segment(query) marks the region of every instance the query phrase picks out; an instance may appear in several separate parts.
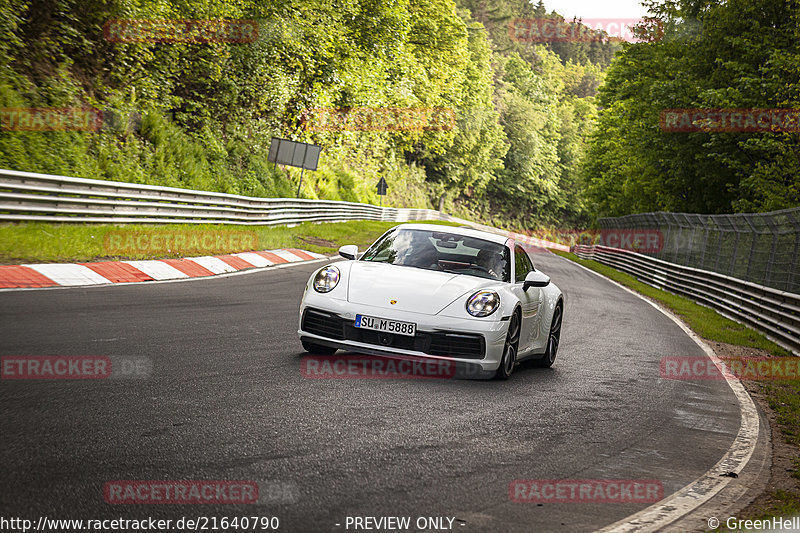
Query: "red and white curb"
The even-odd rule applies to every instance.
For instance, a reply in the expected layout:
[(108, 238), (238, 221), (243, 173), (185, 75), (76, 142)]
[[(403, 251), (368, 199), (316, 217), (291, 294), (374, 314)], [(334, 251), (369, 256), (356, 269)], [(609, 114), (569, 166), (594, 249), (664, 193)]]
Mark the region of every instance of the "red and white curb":
[(33, 264), (0, 266), (0, 289), (56, 287), (57, 286), (84, 286), (151, 281), (160, 281), (204, 277), (236, 272), (247, 269), (260, 268), (276, 265), (323, 259), (328, 256), (297, 249), (278, 249), (278, 250), (246, 252), (214, 256), (208, 256), (189, 258), (130, 261), (116, 261), (70, 264)]

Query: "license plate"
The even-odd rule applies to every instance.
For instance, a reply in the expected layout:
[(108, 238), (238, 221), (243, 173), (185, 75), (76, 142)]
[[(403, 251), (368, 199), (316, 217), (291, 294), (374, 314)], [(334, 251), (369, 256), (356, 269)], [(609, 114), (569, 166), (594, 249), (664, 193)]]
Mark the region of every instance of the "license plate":
[(398, 321), (367, 316), (356, 314), (355, 327), (360, 328), (408, 336), (415, 336), (416, 324), (412, 323)]

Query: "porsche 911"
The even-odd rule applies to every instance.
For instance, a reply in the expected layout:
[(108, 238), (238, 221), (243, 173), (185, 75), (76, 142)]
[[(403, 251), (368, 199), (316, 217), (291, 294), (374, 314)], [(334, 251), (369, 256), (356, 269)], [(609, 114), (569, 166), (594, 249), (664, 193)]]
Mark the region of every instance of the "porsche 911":
[(311, 275), (305, 288), (300, 311), (299, 337), (305, 351), (319, 355), (332, 355), (338, 350), (372, 355), (442, 359), (454, 362), (474, 377), (508, 379), (520, 361), (531, 358), (536, 366), (551, 367), (558, 352), (564, 305), (562, 293), (546, 274), (535, 269), (526, 250), (511, 238), (465, 227), (453, 227), (429, 224), (402, 224), (387, 231), (361, 255), (354, 244), (341, 247), (338, 254), (348, 260), (328, 264)]

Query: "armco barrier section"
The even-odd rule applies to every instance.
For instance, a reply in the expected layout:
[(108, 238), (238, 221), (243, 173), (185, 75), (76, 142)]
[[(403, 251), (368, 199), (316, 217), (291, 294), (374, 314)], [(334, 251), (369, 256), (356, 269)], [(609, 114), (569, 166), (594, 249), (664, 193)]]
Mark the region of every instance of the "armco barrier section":
[[(770, 212), (708, 215), (703, 214), (658, 212), (627, 215), (622, 217), (598, 219), (598, 225), (604, 230), (634, 229), (639, 230), (658, 230), (663, 237), (662, 245), (659, 250), (646, 254), (675, 264), (711, 271), (794, 293), (800, 293), (800, 207)], [(608, 245), (612, 243), (598, 243)]]
[(245, 225), (274, 225), (347, 220), (429, 220), (438, 218), (439, 213), (431, 210), (417, 209), (402, 210), (347, 202), (316, 200), (261, 198), (167, 187), (0, 170), (0, 220), (96, 223), (217, 223)]
[(752, 327), (780, 345), (800, 356), (800, 295), (783, 291), (709, 271), (672, 263), (634, 252), (601, 246), (589, 246), (577, 245), (573, 250), (580, 259), (591, 259), (629, 274), (654, 287), (685, 296), (699, 303), (714, 309), (724, 316)]
[(0, 170), (0, 221), (29, 221), (71, 223), (177, 223), (188, 224), (215, 223), (245, 225), (291, 225), (307, 222), (338, 222), (352, 220), (370, 220), (396, 222), (436, 220), (452, 221), (487, 231), (503, 234), (532, 245), (568, 250), (566, 246), (482, 225), (430, 209), (380, 207), (368, 204), (339, 201), (253, 197), (185, 189), (4, 170)]

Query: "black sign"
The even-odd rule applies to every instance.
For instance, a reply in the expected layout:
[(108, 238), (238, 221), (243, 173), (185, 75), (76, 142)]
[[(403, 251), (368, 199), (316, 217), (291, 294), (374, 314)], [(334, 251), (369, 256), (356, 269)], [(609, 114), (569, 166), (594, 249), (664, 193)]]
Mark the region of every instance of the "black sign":
[(268, 154), (268, 161), (278, 164), (288, 165), (311, 170), (316, 170), (321, 149), (321, 147), (311, 144), (287, 140), (273, 137)]
[(384, 178), (382, 177), (378, 183), (377, 186), (377, 194), (381, 196), (382, 196), (386, 195), (388, 186)]

